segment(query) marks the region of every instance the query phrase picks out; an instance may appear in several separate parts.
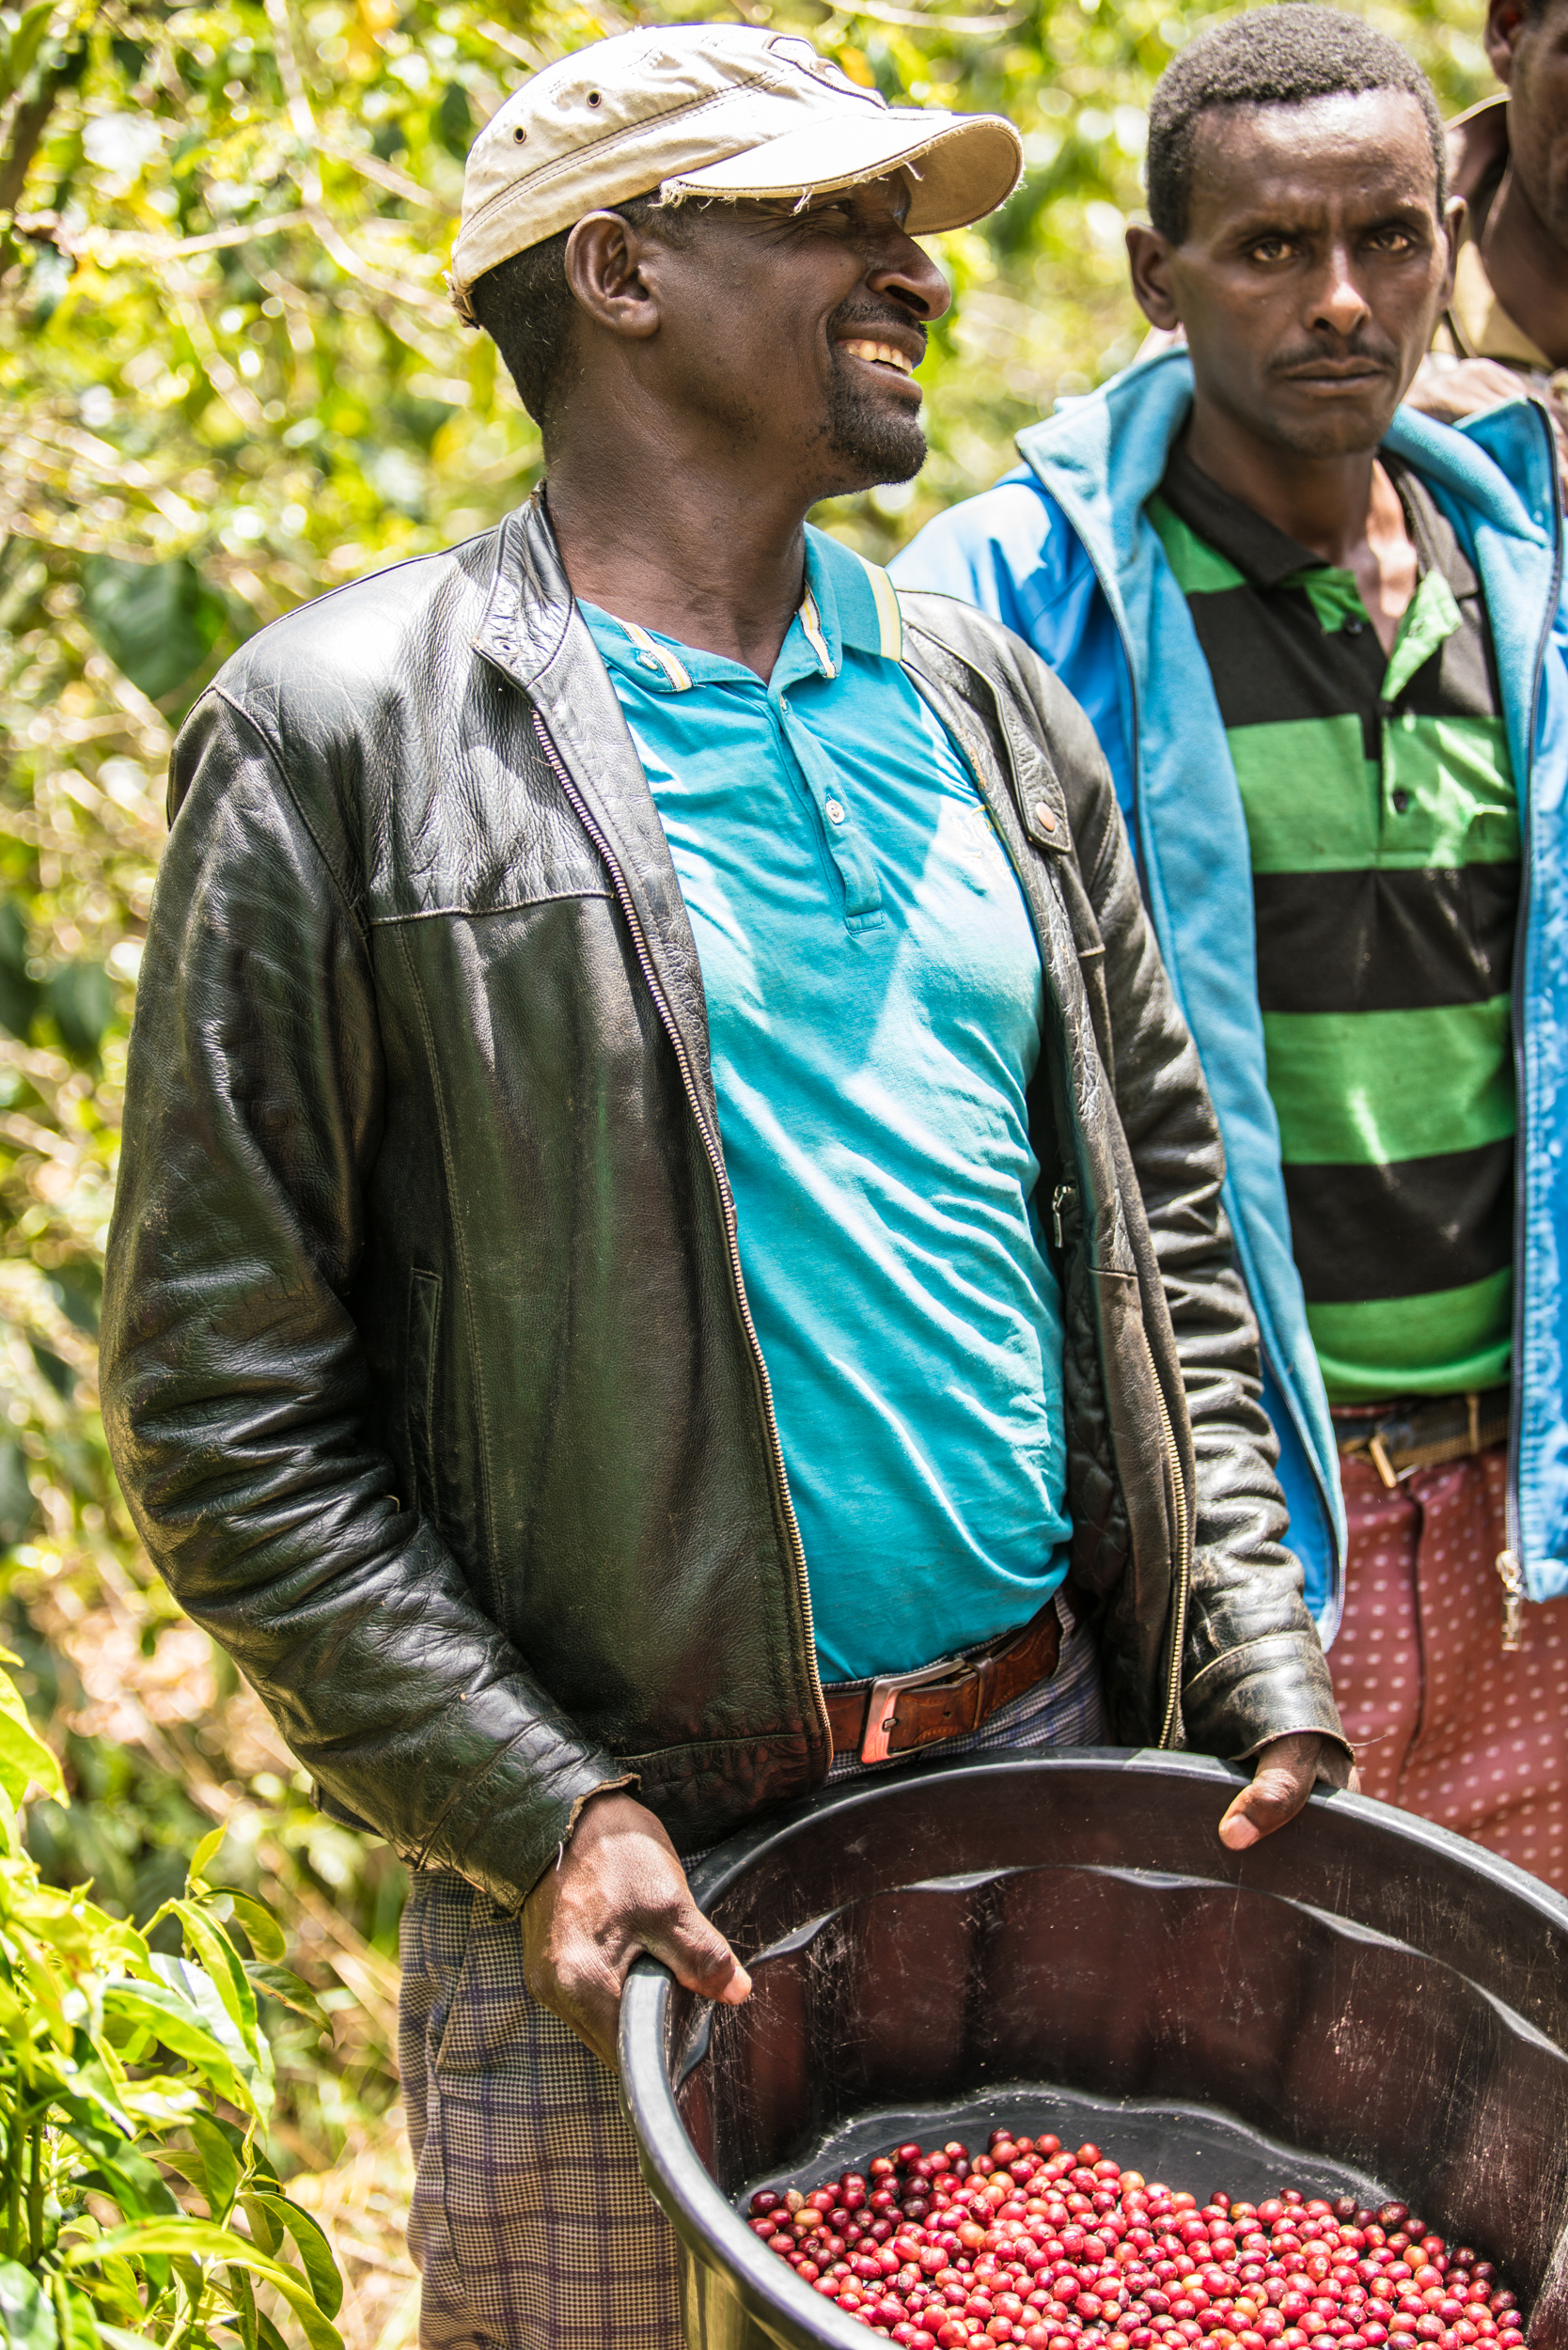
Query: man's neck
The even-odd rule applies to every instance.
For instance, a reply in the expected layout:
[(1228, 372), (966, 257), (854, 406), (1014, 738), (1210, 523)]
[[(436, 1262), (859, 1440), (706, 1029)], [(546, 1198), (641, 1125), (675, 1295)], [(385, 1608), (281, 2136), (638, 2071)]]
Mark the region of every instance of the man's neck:
[(704, 468), (700, 476), (666, 452), (661, 468), (595, 462), (600, 451), (570, 450), (548, 466), (547, 501), (551, 522), (573, 593), (581, 600), (688, 645), (735, 661), (768, 678), (803, 593), (805, 559), (804, 512), (798, 496), (758, 482), (746, 469)]
[(1187, 453), (1197, 466), (1265, 520), (1325, 563), (1353, 572), (1378, 639), (1390, 651), (1399, 623), (1416, 589), (1419, 570), (1399, 494), (1372, 450), (1319, 460), (1263, 442), (1198, 394), (1187, 436)]
[(1568, 366), (1568, 254), (1557, 243), (1536, 212), (1511, 164), (1489, 209), (1480, 243), (1481, 256), (1494, 291), (1504, 311), (1557, 367)]

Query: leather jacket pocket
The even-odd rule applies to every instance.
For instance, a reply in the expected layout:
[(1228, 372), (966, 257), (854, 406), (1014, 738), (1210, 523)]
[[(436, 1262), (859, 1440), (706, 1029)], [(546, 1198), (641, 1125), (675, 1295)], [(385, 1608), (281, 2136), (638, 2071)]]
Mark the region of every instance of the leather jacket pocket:
[(410, 1274), (404, 1357), (405, 1399), (405, 1451), (412, 1489), (408, 1497), (410, 1509), (438, 1517), (434, 1449), (434, 1390), (442, 1286), (441, 1276), (416, 1267)]

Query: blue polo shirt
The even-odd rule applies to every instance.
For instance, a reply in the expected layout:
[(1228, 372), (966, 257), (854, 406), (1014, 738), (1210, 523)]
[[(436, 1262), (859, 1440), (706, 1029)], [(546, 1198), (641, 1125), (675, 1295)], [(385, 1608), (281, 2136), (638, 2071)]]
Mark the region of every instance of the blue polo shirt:
[(808, 529), (806, 593), (767, 683), (745, 667), (582, 606), (647, 774), (691, 919), (705, 988), (723, 1152), (736, 1200), (743, 1277), (769, 1376), (808, 1574), (820, 1670), (827, 1681), (914, 1668), (1026, 1622), (1063, 1579), (1067, 1534), (1059, 1285), (1039, 1242), (1026, 1097), (1039, 1051), (1043, 977), (1020, 885), (959, 750), (902, 668), (898, 604), (887, 577), (822, 533)]

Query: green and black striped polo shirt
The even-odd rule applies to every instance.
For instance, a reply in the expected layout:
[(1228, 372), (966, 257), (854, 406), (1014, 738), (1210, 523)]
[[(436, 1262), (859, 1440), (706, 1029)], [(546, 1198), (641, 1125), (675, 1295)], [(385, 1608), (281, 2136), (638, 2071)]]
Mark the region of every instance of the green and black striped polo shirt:
[(1507, 1377), (1511, 1344), (1513, 1167), (1515, 1105), (1511, 1024), (1511, 973), (1520, 880), (1517, 809), (1484, 605), (1472, 569), (1422, 482), (1386, 455), (1418, 555), (1419, 588), (1386, 657), (1350, 572), (1324, 563), (1202, 474), (1179, 445), (1149, 512), (1186, 597), (1227, 729), (1248, 828), (1268, 1084), (1281, 1130), (1284, 1180), (1309, 1325), (1332, 1401), (1482, 1388)]

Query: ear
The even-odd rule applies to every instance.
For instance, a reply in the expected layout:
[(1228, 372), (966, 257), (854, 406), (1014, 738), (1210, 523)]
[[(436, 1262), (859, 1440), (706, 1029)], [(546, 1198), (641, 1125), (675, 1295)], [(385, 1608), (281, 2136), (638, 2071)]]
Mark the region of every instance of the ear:
[(1448, 250), (1446, 266), (1439, 302), (1439, 311), (1447, 310), (1452, 298), (1458, 255), (1463, 240), (1469, 208), (1464, 196), (1454, 196), (1450, 197), (1446, 205), (1443, 225)]
[(1489, 63), (1497, 78), (1506, 86), (1511, 82), (1513, 58), (1528, 20), (1527, 0), (1489, 0), (1484, 35), (1484, 44)]
[(657, 246), (614, 212), (603, 211), (588, 213), (573, 227), (567, 243), (564, 264), (568, 284), (576, 302), (596, 323), (620, 337), (646, 338), (656, 333), (661, 321), (657, 298), (647, 265)]
[(1153, 326), (1168, 332), (1182, 323), (1172, 287), (1170, 265), (1172, 250), (1169, 241), (1153, 228), (1135, 224), (1128, 226), (1125, 236), (1133, 290), (1141, 309)]

